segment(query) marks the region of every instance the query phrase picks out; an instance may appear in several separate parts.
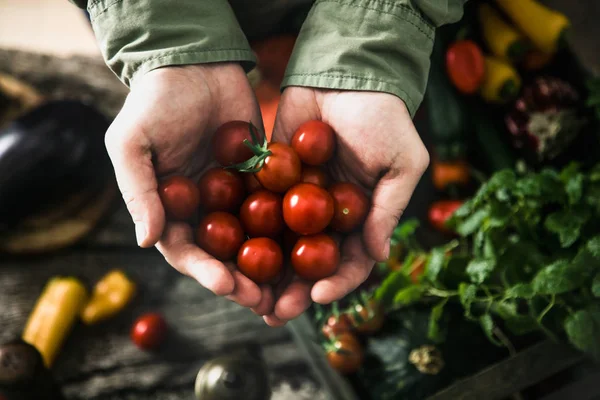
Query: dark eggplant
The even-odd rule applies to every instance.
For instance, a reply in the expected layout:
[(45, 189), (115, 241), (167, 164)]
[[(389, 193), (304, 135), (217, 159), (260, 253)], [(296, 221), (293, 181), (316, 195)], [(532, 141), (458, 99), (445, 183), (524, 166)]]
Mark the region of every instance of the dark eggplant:
[(77, 101), (63, 100), (46, 102), (16, 119), (0, 131), (0, 233), (8, 231), (29, 217), (60, 207), (60, 204), (76, 194), (86, 193), (93, 194), (102, 190), (112, 172), (104, 144), (104, 135), (109, 126), (109, 120), (93, 107)]

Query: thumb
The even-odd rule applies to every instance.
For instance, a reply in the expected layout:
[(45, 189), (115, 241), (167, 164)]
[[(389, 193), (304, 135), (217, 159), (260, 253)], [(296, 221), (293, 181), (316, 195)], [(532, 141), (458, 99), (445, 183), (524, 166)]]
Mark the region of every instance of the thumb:
[(390, 250), (391, 236), (408, 204), (414, 190), (420, 178), (420, 175), (396, 174), (389, 172), (382, 177), (375, 188), (372, 198), (372, 206), (365, 222), (363, 233), (363, 239), (367, 250), (370, 256), (378, 262), (382, 262), (388, 259)]
[(138, 124), (134, 124), (125, 121), (136, 120), (125, 117), (125, 108), (115, 120), (107, 132), (105, 142), (108, 153), (114, 168), (117, 182), (128, 210), (135, 224), (135, 230), (137, 242), (140, 247), (150, 247), (155, 245), (161, 237), (165, 224), (165, 213), (157, 190), (158, 186), (152, 161), (151, 145)]

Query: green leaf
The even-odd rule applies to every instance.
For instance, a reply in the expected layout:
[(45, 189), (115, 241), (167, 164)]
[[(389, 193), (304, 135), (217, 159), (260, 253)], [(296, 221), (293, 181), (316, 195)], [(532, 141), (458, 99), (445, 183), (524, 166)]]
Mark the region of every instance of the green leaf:
[(428, 338), (436, 343), (440, 343), (444, 341), (446, 332), (442, 329), (440, 329), (439, 321), (441, 320), (445, 306), (448, 301), (448, 298), (445, 298), (435, 306), (432, 308), (430, 316), (428, 334)]
[(479, 318), (479, 322), (484, 332), (489, 340), (494, 344), (498, 346), (503, 346), (496, 338), (494, 334), (494, 328), (495, 326), (492, 317), (488, 314), (484, 314)]
[(582, 227), (586, 223), (590, 213), (583, 211), (577, 211), (564, 209), (551, 214), (545, 219), (544, 226), (548, 231), (559, 235), (560, 243), (563, 248), (567, 248), (577, 241), (580, 235)]
[(559, 259), (544, 268), (537, 273), (532, 282), (533, 289), (538, 293), (548, 295), (565, 293), (578, 288), (582, 286), (589, 277), (589, 272), (578, 263), (570, 261), (566, 259)]
[(395, 296), (393, 301), (395, 305), (408, 305), (416, 302), (423, 298), (426, 288), (421, 285), (413, 285), (415, 286), (410, 286), (403, 289), (397, 292)]
[(578, 349), (590, 355), (600, 362), (600, 306), (596, 305), (591, 305), (586, 308), (578, 311), (565, 319), (564, 327), (570, 342)]
[(401, 223), (395, 228), (393, 232), (392, 239), (397, 242), (405, 242), (414, 235), (420, 224), (419, 220), (415, 218), (411, 218)]
[(505, 293), (505, 298), (509, 299), (516, 298), (532, 299), (535, 295), (535, 292), (533, 288), (530, 284), (523, 283), (519, 283), (507, 289)]
[(493, 203), (490, 213), (488, 222), (490, 227), (496, 228), (499, 227), (505, 227), (508, 223), (513, 214), (510, 205), (505, 203)]
[(445, 250), (442, 248), (434, 248), (431, 252), (428, 262), (425, 269), (425, 275), (430, 282), (436, 282), (439, 274), (443, 267), (445, 259)]
[(599, 261), (600, 261), (600, 235), (592, 238), (586, 243), (586, 247), (587, 251), (591, 254), (592, 257)]
[(583, 174), (578, 174), (569, 180), (565, 184), (565, 190), (569, 199), (569, 204), (573, 205), (577, 203), (581, 200), (583, 191), (583, 186), (584, 178)]
[(475, 232), (481, 225), (485, 219), (489, 214), (489, 210), (486, 208), (478, 210), (463, 220), (458, 223), (455, 229), (458, 234), (464, 237), (469, 235)]
[(476, 301), (477, 295), (477, 286), (472, 284), (464, 283), (464, 282), (459, 284), (459, 289), (458, 287), (460, 301), (463, 306), (465, 310), (465, 317), (471, 318), (471, 306), (474, 301)]
[(466, 271), (470, 278), (472, 282), (480, 284), (487, 280), (490, 275), (494, 269), (496, 263), (494, 259), (473, 259), (468, 265)]
[(519, 314), (505, 319), (505, 324), (506, 328), (516, 335), (524, 335), (538, 330), (539, 326), (537, 322), (534, 318), (529, 315), (523, 315)]
[(381, 303), (384, 307), (392, 304), (395, 296), (400, 290), (413, 285), (411, 279), (401, 270), (391, 272), (385, 279), (384, 279), (375, 292), (374, 298)]
[(593, 280), (591, 288), (592, 292), (595, 297), (600, 297), (600, 273), (597, 273)]

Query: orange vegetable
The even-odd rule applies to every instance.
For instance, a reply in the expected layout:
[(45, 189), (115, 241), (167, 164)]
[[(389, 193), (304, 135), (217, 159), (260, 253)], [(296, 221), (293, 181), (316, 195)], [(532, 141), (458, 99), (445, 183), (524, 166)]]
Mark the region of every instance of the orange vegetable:
[(450, 45), (446, 53), (446, 70), (449, 78), (453, 85), (461, 92), (465, 94), (472, 94), (476, 92), (481, 85), (485, 75), (485, 65), (483, 53), (477, 44), (470, 40), (459, 40)]
[(467, 163), (463, 161), (450, 161), (446, 162), (435, 160), (432, 164), (432, 177), (435, 188), (441, 191), (445, 190), (452, 185), (465, 185), (469, 183), (470, 177), (469, 167)]

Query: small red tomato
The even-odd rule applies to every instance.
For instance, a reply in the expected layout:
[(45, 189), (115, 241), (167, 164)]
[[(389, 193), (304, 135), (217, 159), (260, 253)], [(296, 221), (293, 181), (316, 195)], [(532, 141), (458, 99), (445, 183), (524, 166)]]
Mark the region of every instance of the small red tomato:
[(481, 50), (477, 44), (470, 40), (460, 40), (455, 42), (447, 49), (446, 56), (446, 70), (451, 82), (461, 92), (467, 94), (472, 94), (476, 92), (482, 84), (485, 74), (485, 65), (484, 56)]
[(262, 167), (255, 175), (260, 184), (266, 189), (279, 193), (283, 193), (292, 186), (300, 181), (301, 177), (301, 163), (299, 158), (295, 151), (290, 146), (280, 143), (270, 143), (267, 148), (272, 152), (266, 158)]
[(244, 199), (245, 192), (243, 180), (237, 172), (217, 167), (208, 170), (200, 179), (198, 185), (201, 201), (201, 205), (206, 212), (221, 211), (236, 212)]
[(358, 333), (365, 334), (373, 334), (379, 331), (382, 327), (384, 323), (384, 311), (382, 306), (376, 300), (370, 300), (365, 304), (356, 304), (354, 308), (354, 312), (349, 313), (352, 324)]
[(240, 209), (240, 221), (245, 232), (251, 237), (269, 237), (273, 238), (283, 231), (284, 223), (282, 212), (282, 199), (281, 195), (268, 191), (263, 189), (252, 194), (246, 198)]
[(336, 144), (335, 139), (335, 134), (332, 128), (327, 124), (321, 121), (316, 120), (312, 120), (301, 125), (292, 136), (291, 143), (292, 148), (296, 151), (301, 160), (306, 164), (315, 166), (326, 163), (332, 156), (334, 152)]
[(331, 367), (343, 374), (351, 374), (359, 370), (364, 360), (364, 351), (358, 339), (352, 333), (343, 333), (337, 337), (329, 347), (326, 356)]
[(322, 167), (317, 166), (303, 165), (302, 168), (302, 174), (301, 181), (305, 183), (310, 183), (314, 184), (323, 188), (327, 188), (329, 184), (329, 179), (327, 174)]
[(163, 342), (166, 337), (167, 331), (167, 324), (161, 315), (156, 313), (149, 313), (141, 316), (134, 323), (130, 334), (131, 338), (135, 345), (144, 350), (153, 350), (158, 348)]
[(230, 121), (220, 126), (213, 135), (212, 142), (212, 148), (215, 160), (222, 166), (228, 166), (244, 162), (251, 158), (254, 154), (244, 143), (245, 139), (252, 141), (250, 129), (253, 129), (256, 134), (258, 141), (262, 140), (262, 135), (247, 121)]
[(335, 241), (329, 236), (325, 234), (318, 234), (311, 236), (303, 236), (298, 239), (292, 251), (291, 259), (291, 263), (297, 275), (303, 279), (311, 281), (316, 281), (333, 275), (337, 269), (340, 258), (339, 248)]
[(334, 201), (334, 215), (331, 223), (331, 227), (338, 232), (347, 233), (352, 231), (361, 225), (364, 221), (367, 215), (369, 208), (369, 199), (361, 189), (356, 184), (346, 182), (344, 183), (336, 183), (330, 187), (329, 192)]
[(258, 284), (266, 283), (270, 282), (278, 276), (283, 266), (283, 255), (280, 247), (273, 239), (261, 237), (263, 238), (253, 238), (246, 241), (239, 250), (237, 258), (237, 264), (240, 271), (246, 276)]
[(214, 257), (222, 261), (227, 261), (233, 259), (244, 242), (245, 237), (240, 223), (234, 215), (220, 211), (207, 214), (199, 223), (196, 234), (196, 242), (202, 249)]
[(283, 204), (283, 218), (288, 227), (295, 232), (302, 235), (310, 235), (318, 233), (322, 231), (328, 226), (332, 219), (334, 214), (334, 203), (333, 199), (325, 189), (310, 183), (301, 183), (294, 186), (288, 190), (284, 197)]
[(258, 181), (253, 173), (243, 173), (243, 178), (247, 194), (248, 193), (253, 193), (259, 190), (263, 189), (261, 185)]
[(345, 313), (337, 316), (333, 315), (330, 316), (325, 323), (322, 328), (322, 333), (327, 339), (332, 339), (344, 333), (352, 332), (353, 328), (352, 323), (349, 317)]
[(430, 207), (428, 213), (428, 219), (431, 225), (439, 231), (445, 233), (453, 233), (446, 225), (446, 221), (453, 215), (456, 210), (462, 206), (463, 201), (457, 200), (441, 200), (433, 203)]
[(182, 176), (173, 176), (160, 183), (158, 188), (158, 192), (167, 215), (171, 218), (178, 220), (185, 220), (190, 218), (199, 207), (200, 199), (200, 194), (198, 189), (192, 180)]

